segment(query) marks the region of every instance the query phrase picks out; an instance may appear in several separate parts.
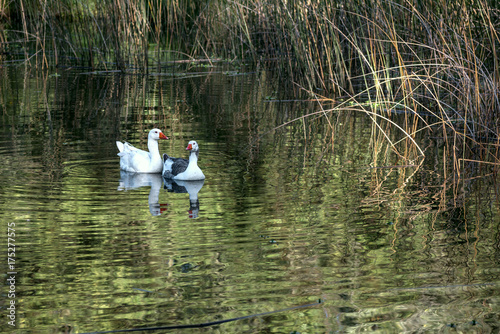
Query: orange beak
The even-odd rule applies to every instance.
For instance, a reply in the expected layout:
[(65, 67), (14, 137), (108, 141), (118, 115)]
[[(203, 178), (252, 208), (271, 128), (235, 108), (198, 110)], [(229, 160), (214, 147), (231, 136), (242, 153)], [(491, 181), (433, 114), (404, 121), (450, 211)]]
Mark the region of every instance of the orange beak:
[(166, 136), (161, 132), (160, 131), (159, 138), (162, 139), (170, 139)]
[(189, 144), (186, 149), (187, 150), (192, 150), (192, 146), (193, 145)]

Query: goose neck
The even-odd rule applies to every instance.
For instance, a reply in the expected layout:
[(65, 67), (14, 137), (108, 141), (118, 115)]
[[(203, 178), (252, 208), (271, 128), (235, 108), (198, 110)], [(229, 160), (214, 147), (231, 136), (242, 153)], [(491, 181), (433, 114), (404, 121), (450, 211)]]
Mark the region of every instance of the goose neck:
[(154, 140), (148, 140), (148, 149), (151, 154), (152, 157), (156, 157), (156, 156), (160, 157), (160, 161), (161, 160), (160, 153), (159, 155), (159, 150), (158, 141)]
[(197, 151), (191, 151), (189, 158), (189, 162), (192, 163), (197, 163), (198, 159), (198, 156), (199, 152)]

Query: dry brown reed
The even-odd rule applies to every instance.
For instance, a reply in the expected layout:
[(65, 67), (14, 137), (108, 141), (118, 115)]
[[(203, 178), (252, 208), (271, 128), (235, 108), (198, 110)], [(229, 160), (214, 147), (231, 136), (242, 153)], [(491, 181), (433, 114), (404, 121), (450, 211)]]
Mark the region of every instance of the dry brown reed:
[[(0, 14), (8, 19), (3, 23), (0, 50), (5, 54), (20, 54), (28, 63), (40, 67), (73, 65), (77, 64), (106, 70), (118, 69), (124, 72), (160, 72), (170, 60), (220, 57), (231, 60), (238, 59), (270, 64), (314, 98), (343, 99), (332, 111), (364, 112), (374, 121), (374, 146), (381, 140), (389, 143), (392, 151), (409, 161), (425, 153), (415, 139), (416, 133), (432, 130), (435, 136), (439, 132), (447, 148), (448, 164), (458, 171), (463, 160), (485, 161), (496, 166), (500, 162), (496, 150), (499, 144), (500, 74), (498, 55), (500, 4), (487, 0), (438, 2), (430, 0), (350, 0), (341, 1), (313, 0), (307, 1), (225, 0), (202, 2), (183, 0), (152, 1), (116, 0), (85, 2), (74, 0), (52, 1), (22, 0), (0, 4)], [(403, 123), (395, 123), (393, 117), (404, 115)], [(394, 137), (388, 132), (399, 132), (401, 137)]]

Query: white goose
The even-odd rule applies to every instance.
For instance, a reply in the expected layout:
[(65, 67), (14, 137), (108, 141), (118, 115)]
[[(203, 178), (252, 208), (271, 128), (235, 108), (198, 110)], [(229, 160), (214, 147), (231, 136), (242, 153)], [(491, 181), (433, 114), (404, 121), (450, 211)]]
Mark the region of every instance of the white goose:
[(120, 167), (123, 171), (138, 173), (162, 173), (162, 160), (159, 152), (158, 143), (158, 139), (169, 139), (162, 132), (161, 130), (155, 128), (150, 131), (148, 137), (148, 151), (140, 150), (126, 142), (124, 143), (117, 141), (115, 142), (120, 152), (117, 156), (120, 156)]
[(189, 161), (185, 159), (181, 158), (175, 158), (171, 157), (166, 154), (163, 155), (163, 177), (167, 179), (181, 180), (186, 181), (200, 180), (204, 180), (205, 176), (197, 164), (199, 151), (199, 147), (196, 141), (190, 141), (186, 149), (190, 151)]

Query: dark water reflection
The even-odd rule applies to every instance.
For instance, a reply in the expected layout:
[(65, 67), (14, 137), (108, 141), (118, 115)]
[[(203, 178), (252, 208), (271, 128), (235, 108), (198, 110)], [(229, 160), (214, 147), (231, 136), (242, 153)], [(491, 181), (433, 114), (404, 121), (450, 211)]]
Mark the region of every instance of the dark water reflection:
[[(499, 216), (492, 175), (462, 183), (463, 189), (448, 188), (439, 168), (442, 158), (438, 143), (427, 137), (419, 139), (428, 149), (425, 164), (402, 168), (373, 168), (371, 124), (363, 115), (320, 117), (296, 122), (272, 131), (277, 125), (318, 108), (311, 102), (278, 103), (279, 85), (259, 74), (237, 75), (222, 71), (195, 77), (153, 77), (91, 75), (67, 71), (51, 77), (10, 68), (3, 72), (2, 88), (0, 214), (5, 232), (10, 221), (16, 225), (16, 324), (18, 333), (83, 332), (208, 322), (323, 301), (319, 306), (223, 324), (204, 331), (304, 333), (378, 331), (386, 333), (463, 331), (494, 332), (499, 329)], [(160, 144), (160, 150), (185, 157), (185, 143), (194, 138), (201, 145), (199, 163), (207, 178), (202, 183), (171, 184), (159, 175), (132, 175), (119, 171), (114, 140), (127, 140), (138, 147), (146, 147), (145, 133), (156, 125), (172, 139)], [(1, 297), (8, 302), (6, 285)], [(0, 328), (11, 329), (4, 319)], [(2, 275), (9, 271), (5, 264)]]

